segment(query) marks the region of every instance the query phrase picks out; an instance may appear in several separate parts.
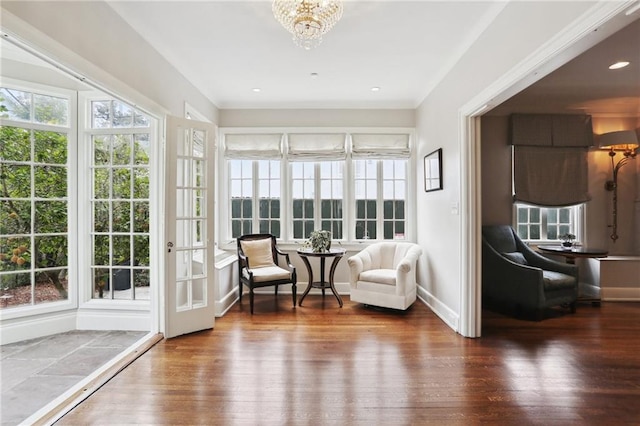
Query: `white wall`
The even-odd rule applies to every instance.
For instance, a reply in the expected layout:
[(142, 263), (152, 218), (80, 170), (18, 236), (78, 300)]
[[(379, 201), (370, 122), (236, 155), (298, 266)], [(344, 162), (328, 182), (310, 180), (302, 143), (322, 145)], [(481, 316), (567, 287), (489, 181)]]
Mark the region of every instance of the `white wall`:
[(398, 109), (392, 110), (384, 109), (274, 109), (250, 110), (246, 109), (225, 109), (220, 111), (220, 127), (411, 127), (415, 127), (415, 111), (411, 109)]
[(213, 122), (218, 122), (218, 109), (189, 82), (105, 3), (90, 1), (67, 2), (63, 1), (4, 1), (0, 2), (2, 9), (1, 22), (3, 29), (22, 39), (59, 62), (131, 101), (155, 112), (161, 111), (184, 117), (184, 102), (188, 102)]
[[(460, 131), (463, 121), (459, 111), (471, 101), (482, 95), (486, 89), (499, 83), (504, 74), (510, 73), (564, 29), (579, 19), (595, 2), (510, 2), (447, 75), (424, 100), (417, 110), (418, 158), (419, 163), (424, 155), (439, 147), (443, 147), (444, 177), (444, 191), (426, 193), (417, 191), (417, 209), (420, 214), (418, 232), (418, 242), (425, 250), (420, 271), (421, 293), (436, 312), (455, 330), (460, 331), (462, 287), (474, 284), (469, 282), (463, 282), (462, 268), (467, 266), (462, 264), (463, 243), (468, 238), (462, 235), (462, 219), (471, 213), (461, 196), (462, 178), (467, 171), (461, 169), (462, 154), (461, 145), (466, 147), (467, 141), (462, 140)], [(459, 205), (461, 215), (455, 214)]]

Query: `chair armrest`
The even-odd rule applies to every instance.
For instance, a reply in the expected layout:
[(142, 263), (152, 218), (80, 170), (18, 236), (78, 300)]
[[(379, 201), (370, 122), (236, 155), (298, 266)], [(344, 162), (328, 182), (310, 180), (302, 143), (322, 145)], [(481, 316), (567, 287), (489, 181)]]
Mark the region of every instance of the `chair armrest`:
[(242, 253), (238, 253), (238, 262), (240, 269), (244, 268), (248, 268), (249, 262), (249, 260), (247, 256)]
[(487, 242), (483, 240), (483, 252), (482, 291), (484, 296), (488, 296), (496, 302), (507, 301), (513, 304), (519, 304), (526, 307), (536, 307), (541, 306), (544, 299), (544, 292), (542, 276), (542, 269), (534, 266), (520, 264), (512, 261), (503, 256), (490, 246)]
[(285, 267), (291, 272), (295, 271), (295, 267), (291, 264), (290, 257), (288, 253), (281, 250), (277, 247), (275, 247), (276, 257), (276, 265), (280, 266), (279, 262), (278, 261), (278, 257), (281, 256), (285, 258), (285, 263), (286, 263)]
[(413, 286), (417, 285), (416, 278), (416, 267), (418, 259), (422, 253), (422, 249), (417, 245), (410, 248), (402, 260), (398, 264), (396, 268), (396, 294), (406, 294), (409, 286)]
[(363, 260), (357, 253), (356, 255), (349, 257), (347, 261), (350, 269), (350, 285), (354, 288), (358, 280), (359, 275), (363, 271), (364, 267)]
[(556, 261), (546, 257), (535, 251), (525, 244), (521, 244), (518, 248), (522, 251), (529, 265), (550, 271), (558, 272), (575, 277), (578, 281), (578, 266)]

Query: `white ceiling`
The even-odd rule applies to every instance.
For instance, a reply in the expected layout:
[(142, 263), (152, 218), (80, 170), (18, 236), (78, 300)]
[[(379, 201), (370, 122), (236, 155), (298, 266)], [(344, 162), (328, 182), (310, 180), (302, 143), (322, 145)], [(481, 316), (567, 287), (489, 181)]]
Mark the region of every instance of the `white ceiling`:
[[(506, 2), (486, 1), (374, 1), (351, 0), (344, 2), (344, 16), (325, 37), (321, 45), (309, 52), (293, 44), (291, 36), (273, 17), (270, 1), (115, 1), (108, 2), (115, 11), (219, 108), (415, 108), (438, 82), (504, 6)], [(372, 92), (371, 87), (380, 87), (379, 92)], [(318, 78), (312, 78), (310, 73), (318, 73)], [(258, 93), (251, 90), (257, 87), (262, 90)]]
[[(490, 115), (507, 115), (513, 112), (528, 113), (583, 113), (602, 116), (627, 116), (640, 117), (640, 18), (633, 22), (591, 48), (492, 110)], [(629, 66), (611, 71), (608, 66), (620, 60), (630, 61)]]
[[(380, 1), (346, 0), (343, 18), (315, 50), (307, 51), (294, 45), (289, 35), (272, 16), (270, 0), (200, 1), (115, 1), (109, 4), (219, 108), (415, 108), (444, 75), (505, 4), (488, 1)], [(640, 18), (633, 22), (516, 95), (489, 111), (489, 115), (507, 115), (513, 112), (583, 112), (594, 115), (622, 115), (640, 117)], [(24, 77), (25, 69), (20, 63), (40, 64), (43, 69), (31, 71), (42, 73), (47, 66), (0, 39), (3, 74), (15, 69), (16, 75)], [(619, 59), (629, 60), (632, 64), (620, 70), (610, 71), (608, 65)], [(381, 88), (380, 92), (371, 92), (373, 85)], [(318, 79), (310, 78), (312, 72), (319, 73)], [(263, 89), (258, 93), (251, 91), (255, 86)]]

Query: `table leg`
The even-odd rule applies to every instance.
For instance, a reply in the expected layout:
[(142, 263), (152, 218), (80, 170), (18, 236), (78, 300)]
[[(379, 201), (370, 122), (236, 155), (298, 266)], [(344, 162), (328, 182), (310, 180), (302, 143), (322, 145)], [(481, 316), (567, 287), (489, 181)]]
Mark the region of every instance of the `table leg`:
[(342, 257), (334, 257), (334, 259), (331, 265), (329, 276), (329, 281), (330, 287), (333, 293), (337, 299), (339, 303), (340, 307), (344, 306), (343, 305), (343, 302), (340, 296), (336, 290), (335, 288), (334, 281), (334, 274), (338, 263), (341, 258)]
[(325, 293), (326, 284), (325, 277), (325, 257), (321, 257), (320, 260), (320, 287), (322, 291), (322, 295), (324, 299)]
[(302, 306), (302, 303), (304, 299), (310, 291), (313, 286), (313, 274), (311, 266), (306, 256), (301, 256), (301, 258), (306, 267), (308, 274), (308, 285), (306, 289), (302, 295), (298, 304), (300, 306)]

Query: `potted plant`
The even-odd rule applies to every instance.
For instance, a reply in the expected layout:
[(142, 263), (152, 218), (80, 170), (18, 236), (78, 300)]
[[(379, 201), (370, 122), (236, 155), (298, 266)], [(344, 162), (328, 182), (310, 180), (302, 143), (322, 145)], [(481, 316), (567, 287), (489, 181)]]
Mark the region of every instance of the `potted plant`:
[(324, 252), (329, 250), (331, 245), (331, 232), (324, 230), (317, 231), (311, 231), (310, 235), (305, 244), (306, 247), (311, 247), (313, 252)]
[(562, 241), (562, 246), (564, 247), (571, 248), (573, 245), (576, 238), (575, 234), (567, 233), (565, 234), (559, 236), (561, 237), (559, 237)]

